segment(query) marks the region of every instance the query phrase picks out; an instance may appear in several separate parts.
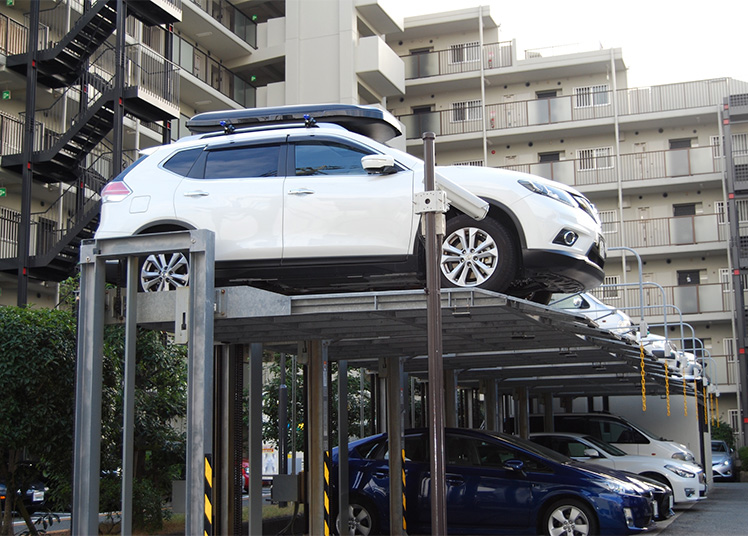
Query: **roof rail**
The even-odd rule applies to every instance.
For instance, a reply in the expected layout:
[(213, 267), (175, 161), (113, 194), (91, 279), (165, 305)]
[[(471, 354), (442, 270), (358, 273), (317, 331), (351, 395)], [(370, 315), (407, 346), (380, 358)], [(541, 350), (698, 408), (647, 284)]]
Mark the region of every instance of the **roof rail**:
[(187, 121), (187, 127), (194, 134), (213, 132), (224, 132), (229, 133), (243, 127), (276, 124), (296, 123), (310, 118), (322, 122), (338, 124), (350, 131), (361, 134), (383, 143), (402, 134), (399, 122), (392, 114), (375, 106), (339, 104), (316, 104), (314, 105), (293, 105), (274, 107), (207, 112), (195, 115)]

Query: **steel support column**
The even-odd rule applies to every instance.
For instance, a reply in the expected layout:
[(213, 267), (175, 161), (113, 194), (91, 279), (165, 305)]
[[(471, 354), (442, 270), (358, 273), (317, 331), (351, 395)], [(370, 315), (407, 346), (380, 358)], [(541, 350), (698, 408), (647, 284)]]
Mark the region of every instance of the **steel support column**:
[(443, 376), (443, 381), (444, 419), (444, 426), (449, 427), (457, 427), (458, 423), (457, 398), (459, 394), (457, 383), (457, 373), (453, 370), (445, 370)]
[(125, 342), (125, 368), (123, 392), (123, 422), (122, 486), (121, 495), (122, 507), (121, 534), (132, 534), (132, 500), (134, 465), (133, 461), (134, 451), (134, 430), (136, 355), (137, 323), (138, 258), (133, 256), (127, 259), (127, 276)]
[(307, 483), (308, 489), (307, 499), (308, 505), (309, 534), (320, 535), (325, 534), (324, 485), (324, 463), (326, 417), (327, 410), (325, 402), (325, 381), (327, 364), (323, 354), (323, 343), (317, 339), (307, 343), (308, 384), (306, 387), (308, 396), (307, 403), (308, 414), (306, 420), (305, 430), (308, 435), (308, 457), (307, 461), (308, 479)]
[(340, 533), (343, 535), (350, 533), (347, 529), (349, 526), (349, 495), (348, 440), (349, 436), (348, 427), (348, 372), (347, 361), (341, 359), (338, 364), (338, 444), (339, 448), (338, 455), (338, 508), (340, 523)]
[(405, 529), (403, 518), (403, 462), (402, 451), (404, 447), (403, 438), (404, 403), (402, 382), (403, 370), (403, 363), (401, 358), (389, 358), (386, 362), (387, 400), (387, 429), (389, 448), (389, 488), (390, 522), (389, 533), (394, 536), (402, 535)]
[(249, 520), (249, 534), (262, 534), (262, 359), (263, 349), (262, 344), (254, 343), (250, 345), (248, 389), (249, 393), (249, 431), (248, 448), (249, 478), (249, 504), (248, 508)]
[(76, 394), (76, 413), (74, 447), (73, 500), (71, 534), (99, 534), (99, 502), (102, 386), (105, 270), (104, 260), (97, 257), (91, 245), (81, 247), (80, 260), (80, 300), (79, 304)]

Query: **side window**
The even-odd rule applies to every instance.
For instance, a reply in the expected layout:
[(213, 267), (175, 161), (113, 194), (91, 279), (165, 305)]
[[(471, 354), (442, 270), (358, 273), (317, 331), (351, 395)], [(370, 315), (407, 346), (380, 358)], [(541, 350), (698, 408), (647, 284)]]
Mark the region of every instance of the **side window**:
[(216, 150), (208, 152), (204, 177), (208, 179), (274, 177), (278, 176), (280, 145), (259, 145)]
[(329, 141), (314, 141), (299, 142), (295, 146), (295, 171), (297, 176), (316, 175), (362, 175), (366, 174), (361, 164), (361, 158), (372, 153), (361, 148), (348, 146), (343, 144)]
[(164, 168), (168, 170), (183, 176), (187, 176), (193, 165), (203, 151), (203, 147), (199, 147), (178, 152), (166, 161), (163, 165)]
[(605, 440), (612, 443), (633, 444), (644, 444), (648, 442), (644, 436), (636, 430), (629, 426), (622, 423), (610, 423), (609, 431), (611, 439)]

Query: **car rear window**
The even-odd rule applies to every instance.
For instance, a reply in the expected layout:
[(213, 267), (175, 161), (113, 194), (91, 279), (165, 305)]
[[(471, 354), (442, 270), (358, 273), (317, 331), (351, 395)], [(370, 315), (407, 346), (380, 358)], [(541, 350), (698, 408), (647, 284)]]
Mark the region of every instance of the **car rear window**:
[(168, 170), (183, 176), (187, 176), (190, 170), (202, 152), (204, 147), (199, 147), (178, 152), (166, 161), (163, 165), (164, 168)]

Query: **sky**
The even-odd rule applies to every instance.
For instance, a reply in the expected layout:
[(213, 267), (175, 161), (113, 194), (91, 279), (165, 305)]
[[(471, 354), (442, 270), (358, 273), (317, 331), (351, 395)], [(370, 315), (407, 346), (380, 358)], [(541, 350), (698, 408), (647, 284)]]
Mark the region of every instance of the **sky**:
[(638, 87), (706, 79), (729, 77), (748, 82), (748, 0), (710, 0), (698, 2), (694, 0), (630, 0), (615, 2), (603, 0), (573, 0), (569, 2), (542, 0), (527, 1), (477, 0), (400, 0), (397, 7), (404, 16), (424, 14), (487, 5), (494, 20), (500, 24), (499, 41), (517, 40), (517, 59), (524, 58), (524, 50), (563, 45), (578, 45), (585, 49), (621, 47), (628, 72), (628, 87)]

